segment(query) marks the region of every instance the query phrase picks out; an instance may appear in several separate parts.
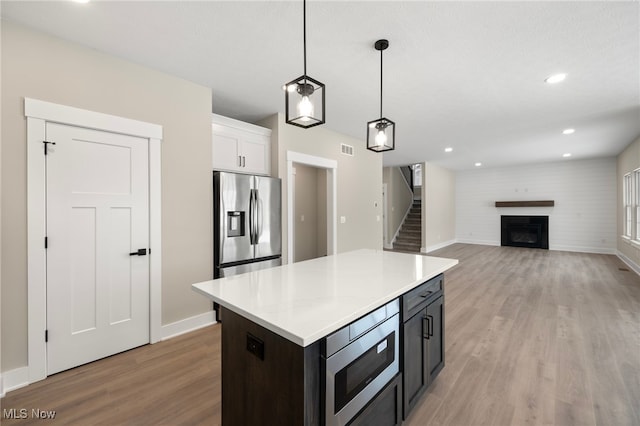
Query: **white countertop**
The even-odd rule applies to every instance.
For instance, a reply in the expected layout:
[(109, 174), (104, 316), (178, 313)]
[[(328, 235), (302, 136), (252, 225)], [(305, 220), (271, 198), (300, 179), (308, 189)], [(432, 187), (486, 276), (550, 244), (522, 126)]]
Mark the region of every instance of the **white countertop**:
[(368, 249), (350, 252), (199, 283), (192, 285), (193, 289), (232, 311), (301, 346), (306, 346), (326, 336), (412, 289), (427, 280), (455, 266), (459, 260)]

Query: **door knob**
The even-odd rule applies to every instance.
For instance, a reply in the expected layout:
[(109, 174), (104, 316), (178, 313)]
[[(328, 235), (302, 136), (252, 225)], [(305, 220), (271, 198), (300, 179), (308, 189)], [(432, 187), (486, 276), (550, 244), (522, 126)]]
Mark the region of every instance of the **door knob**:
[(141, 248), (143, 249), (139, 249), (135, 252), (129, 253), (130, 256), (135, 256), (133, 255), (141, 256), (145, 256), (147, 253), (147, 249), (145, 248)]

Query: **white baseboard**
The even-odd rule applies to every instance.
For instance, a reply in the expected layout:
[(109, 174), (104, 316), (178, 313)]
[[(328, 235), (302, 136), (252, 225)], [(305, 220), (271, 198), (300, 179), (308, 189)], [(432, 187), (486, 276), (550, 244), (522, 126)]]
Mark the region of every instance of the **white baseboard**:
[[(574, 246), (554, 245), (550, 246), (549, 250), (558, 251), (580, 252), (583, 253), (606, 254), (616, 254), (616, 250), (610, 248)], [(493, 246), (501, 246), (501, 241), (481, 240), (457, 239), (452, 242), (468, 244), (488, 245)], [(430, 247), (426, 249), (430, 251)]]
[(578, 252), (583, 253), (606, 254), (616, 254), (616, 250), (609, 248), (597, 248), (589, 247), (573, 246), (553, 245), (555, 246), (550, 246), (549, 250), (558, 251)]
[(488, 240), (480, 240), (460, 239), (456, 239), (455, 242), (460, 243), (468, 244), (483, 245), (496, 246), (500, 246), (501, 242), (500, 241)]
[(619, 258), (637, 274), (640, 275), (640, 266), (630, 259), (625, 255), (619, 251), (617, 251), (616, 254), (618, 258)]
[(214, 310), (172, 323), (162, 326), (162, 340), (166, 340), (190, 332), (216, 323)]
[(429, 253), (436, 250), (446, 247), (455, 243), (459, 241), (453, 239), (451, 240), (450, 240), (433, 245), (430, 246), (426, 248), (422, 247), (421, 250), (422, 253)]
[(28, 367), (22, 367), (4, 372), (3, 371), (0, 381), (2, 384), (1, 392), (0, 396), (3, 397), (9, 392), (26, 386), (29, 384), (29, 371)]

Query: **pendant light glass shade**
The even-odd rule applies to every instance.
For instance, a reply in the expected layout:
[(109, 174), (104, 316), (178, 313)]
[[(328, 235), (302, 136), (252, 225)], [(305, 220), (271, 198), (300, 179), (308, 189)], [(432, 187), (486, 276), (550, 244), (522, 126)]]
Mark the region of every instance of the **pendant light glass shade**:
[(380, 119), (367, 122), (367, 149), (377, 152), (391, 151), (395, 149), (395, 123), (389, 119), (382, 116), (383, 73), (382, 51), (388, 48), (389, 44), (388, 40), (380, 39), (374, 44), (374, 48), (380, 52)]
[(325, 123), (325, 85), (319, 81), (312, 78), (307, 75), (306, 59), (306, 0), (303, 0), (303, 21), (304, 73), (302, 76), (288, 83), (284, 86), (285, 92), (285, 105), (286, 123), (305, 128), (316, 126)]
[(309, 76), (304, 75), (284, 85), (286, 90), (285, 99), (286, 123), (305, 128), (316, 126), (325, 123), (325, 85)]
[(395, 123), (388, 119), (383, 117), (383, 118), (368, 122), (367, 133), (367, 149), (377, 152), (389, 151), (395, 149)]

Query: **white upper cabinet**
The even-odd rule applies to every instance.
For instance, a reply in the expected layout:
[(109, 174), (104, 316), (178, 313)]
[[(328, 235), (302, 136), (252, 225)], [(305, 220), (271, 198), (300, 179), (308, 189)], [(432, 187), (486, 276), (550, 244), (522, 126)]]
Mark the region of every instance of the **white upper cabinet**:
[(214, 170), (223, 170), (249, 174), (270, 175), (271, 133), (270, 129), (246, 123), (223, 116), (212, 114), (212, 165)]

